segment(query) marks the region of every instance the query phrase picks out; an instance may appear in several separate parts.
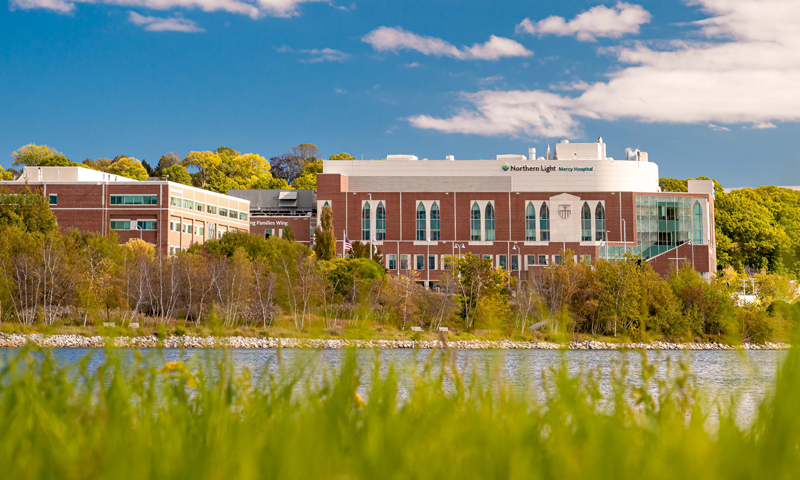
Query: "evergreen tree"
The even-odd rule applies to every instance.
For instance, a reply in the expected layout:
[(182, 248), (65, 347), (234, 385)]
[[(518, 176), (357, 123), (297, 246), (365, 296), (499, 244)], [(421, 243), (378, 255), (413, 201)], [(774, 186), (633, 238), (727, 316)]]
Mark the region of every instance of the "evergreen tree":
[(332, 212), (329, 206), (323, 206), (321, 213), (321, 227), (317, 229), (316, 236), (315, 253), (320, 260), (331, 260), (336, 258), (336, 238), (333, 231), (332, 222)]

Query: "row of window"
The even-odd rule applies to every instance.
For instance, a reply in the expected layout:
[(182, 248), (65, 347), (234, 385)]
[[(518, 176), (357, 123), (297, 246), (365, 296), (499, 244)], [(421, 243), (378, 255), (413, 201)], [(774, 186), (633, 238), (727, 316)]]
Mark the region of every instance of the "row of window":
[(113, 230), (157, 230), (157, 220), (138, 220), (134, 221), (130, 220), (110, 220), (110, 228)]
[[(445, 270), (449, 268), (449, 259), (453, 255), (444, 255), (438, 256), (434, 254), (430, 254), (426, 255), (422, 254), (400, 254), (399, 270), (438, 270), (440, 265)], [(552, 264), (558, 265), (562, 264), (562, 255), (525, 255), (526, 266), (544, 266)], [(510, 256), (510, 266), (508, 262), (509, 257), (504, 254), (496, 255), (496, 266), (505, 270), (520, 271), (520, 255), (514, 254)], [(398, 270), (397, 254), (388, 254), (386, 257), (386, 268), (389, 270)], [(589, 264), (591, 263), (591, 255), (580, 255), (580, 261)], [(493, 255), (482, 255), (483, 259), (493, 260)], [(578, 262), (578, 257), (576, 254), (574, 261)], [(441, 263), (436, 264), (440, 256)]]
[[(478, 202), (473, 202), (470, 212), (470, 241), (492, 241), (496, 240), (495, 229), (495, 210), (492, 202), (487, 202), (483, 212)], [(416, 211), (416, 233), (415, 237), (417, 241), (428, 241), (428, 231), (431, 241), (439, 241), (441, 237), (441, 221), (439, 205), (434, 201), (428, 213), (423, 202), (419, 202)], [(536, 208), (531, 200), (526, 207), (525, 224), (525, 241), (537, 241), (536, 214)], [(550, 241), (550, 216), (549, 205), (543, 201), (539, 209), (539, 235), (540, 241)], [(592, 241), (591, 211), (588, 202), (584, 202), (581, 212), (581, 241)], [(605, 211), (602, 203), (598, 203), (595, 209), (595, 241), (602, 241), (606, 239), (605, 218)], [(382, 241), (386, 239), (386, 214), (383, 202), (379, 202), (376, 211), (375, 240)], [(370, 242), (371, 228), (371, 205), (367, 200), (362, 207), (362, 231), (361, 240)]]
[(110, 205), (158, 205), (158, 195), (110, 195)]
[(170, 201), (170, 205), (172, 206), (200, 212), (204, 212), (211, 214), (218, 214), (219, 216), (247, 221), (248, 217), (248, 213), (210, 205), (207, 206), (203, 203), (171, 196)]
[(213, 238), (221, 239), (226, 230), (220, 229), (218, 232), (216, 223), (208, 223), (207, 226), (195, 224), (189, 223), (183, 223), (179, 221), (170, 221), (170, 231), (195, 235), (204, 236), (207, 234), (207, 239), (215, 239)]

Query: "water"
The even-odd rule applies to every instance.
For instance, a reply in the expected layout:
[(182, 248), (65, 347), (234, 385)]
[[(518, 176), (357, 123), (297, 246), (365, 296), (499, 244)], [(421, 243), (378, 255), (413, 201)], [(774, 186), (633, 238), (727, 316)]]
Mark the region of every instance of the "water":
[[(779, 365), (786, 355), (786, 351), (648, 351), (648, 360), (657, 366), (656, 377), (665, 378), (675, 374), (679, 362), (687, 363), (703, 395), (704, 408), (714, 420), (714, 403), (734, 398), (738, 400), (737, 419), (745, 424), (752, 417), (762, 399), (771, 391)], [(573, 376), (594, 369), (599, 374), (601, 392), (611, 394), (611, 370), (618, 367), (627, 359), (629, 372), (628, 381), (638, 385), (641, 378), (641, 352), (631, 352), (579, 350), (562, 351), (542, 350), (468, 350), (454, 352), (459, 370), (469, 374), (474, 370), (480, 378), (489, 370), (499, 371), (510, 385), (525, 390), (539, 400), (544, 399), (543, 372), (547, 375), (564, 363)], [(325, 372), (340, 367), (346, 354), (345, 350), (273, 349), (234, 349), (225, 351), (217, 349), (169, 349), (155, 350), (141, 349), (144, 355), (158, 366), (167, 362), (179, 360), (189, 363), (209, 361), (211, 367), (226, 354), (238, 373), (248, 368), (257, 381), (265, 372), (278, 373), (279, 355), (284, 366), (303, 366), (306, 375), (319, 380)], [(380, 360), (380, 374), (385, 375), (391, 364), (400, 372), (401, 398), (410, 386), (413, 373), (421, 370), (426, 362), (440, 353), (428, 350), (388, 349), (378, 351), (362, 349), (357, 351), (362, 382), (359, 392), (366, 397), (368, 393), (363, 385), (368, 382), (374, 371), (376, 360)], [(103, 360), (105, 349), (52, 349), (61, 364), (67, 366), (75, 365), (87, 355), (91, 356), (89, 369), (96, 368)], [(131, 363), (135, 360), (135, 349), (118, 349), (124, 360)], [(0, 349), (0, 363), (4, 357), (17, 349)]]

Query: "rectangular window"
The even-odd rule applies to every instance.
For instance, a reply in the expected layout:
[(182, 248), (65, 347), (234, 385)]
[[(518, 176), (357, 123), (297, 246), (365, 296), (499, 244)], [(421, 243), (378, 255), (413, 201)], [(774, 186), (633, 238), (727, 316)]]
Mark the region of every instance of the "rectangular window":
[(110, 225), (111, 223), (111, 229), (114, 230), (130, 230), (130, 221), (128, 220), (111, 220)]
[(546, 255), (538, 255), (538, 265), (547, 265), (548, 263), (548, 259)]
[(562, 263), (562, 259), (561, 255), (554, 255), (554, 264), (557, 265), (561, 265)]
[(210, 239), (214, 239), (216, 235), (216, 226), (214, 223), (210, 223), (208, 224), (207, 225), (208, 229), (207, 227), (208, 238)]
[(227, 217), (228, 213), (228, 210), (224, 208), (219, 208), (219, 216), (226, 217)]
[(586, 265), (590, 265), (591, 263), (591, 255), (581, 255), (581, 262)]
[(139, 230), (157, 230), (157, 221), (155, 220), (140, 220), (138, 221), (137, 222), (137, 226)]
[(248, 217), (248, 214), (244, 212), (240, 212), (239, 217), (240, 220), (242, 221), (246, 221)]
[(183, 208), (192, 210), (194, 206), (194, 202), (193, 201), (184, 199), (183, 202)]
[(238, 212), (235, 210), (230, 210), (229, 213), (229, 218), (234, 218), (234, 219), (238, 218)]
[(530, 266), (534, 266), (536, 263), (536, 256), (534, 255), (527, 255), (527, 265)]
[(428, 269), (431, 270), (436, 270), (436, 255), (429, 255), (428, 258)]
[[(110, 205), (158, 205), (158, 195), (110, 195)], [(171, 200), (178, 200), (173, 197)]]
[(49, 205), (57, 205), (57, 195), (55, 194), (50, 194), (48, 199), (49, 201)]
[(510, 260), (511, 258), (511, 271), (519, 271), (519, 255), (511, 255)]
[(181, 206), (181, 199), (176, 197), (170, 197), (170, 206), (179, 207)]
[(507, 270), (507, 259), (506, 255), (498, 255), (498, 266), (504, 270)]
[(441, 258), (441, 265), (444, 270), (448, 270), (450, 269), (450, 265), (453, 260), (453, 256), (449, 255), (442, 255)]
[(482, 254), (482, 259), (486, 260), (487, 259), (491, 260), (492, 259), (492, 255), (490, 255), (484, 254), (483, 256)]
[(396, 270), (397, 267), (396, 262), (396, 255), (394, 254), (390, 254), (388, 255), (387, 256), (387, 269), (390, 270)]
[(419, 255), (415, 255), (415, 270), (425, 270), (425, 256), (423, 255), (417, 254)]
[(408, 270), (409, 268), (409, 259), (407, 254), (401, 254), (400, 261), (400, 269), (403, 270)]
[(200, 203), (196, 203), (195, 206), (196, 210), (200, 212), (203, 212), (204, 210), (204, 204)]
[(217, 208), (218, 207), (209, 205), (207, 208), (207, 213), (212, 214), (216, 214), (217, 212)]

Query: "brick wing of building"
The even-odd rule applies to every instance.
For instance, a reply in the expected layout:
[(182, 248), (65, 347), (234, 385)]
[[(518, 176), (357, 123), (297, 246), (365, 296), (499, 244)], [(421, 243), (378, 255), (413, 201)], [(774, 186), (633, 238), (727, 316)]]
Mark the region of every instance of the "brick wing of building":
[(343, 253), (343, 233), (352, 241), (372, 242), (380, 248), (387, 269), (394, 272), (418, 270), (420, 280), (434, 284), (442, 272), (445, 256), (470, 253), (490, 258), (495, 266), (510, 270), (514, 274), (561, 262), (561, 252), (571, 249), (580, 261), (593, 262), (597, 259), (619, 259), (627, 252), (639, 255), (664, 276), (673, 268), (691, 266), (708, 279), (716, 270), (714, 227), (714, 193), (712, 181), (689, 181), (689, 193), (660, 192), (657, 164), (648, 161), (647, 154), (640, 151), (626, 161), (607, 158), (605, 145), (600, 138), (596, 143), (571, 143), (564, 141), (556, 145), (554, 157), (536, 157), (534, 148), (525, 155), (498, 155), (492, 160), (455, 160), (451, 155), (445, 160), (419, 160), (413, 155), (389, 155), (386, 161), (323, 161), (323, 173), (317, 176), (317, 208), (331, 206), (338, 253)]
[(12, 191), (17, 191), (27, 185), (32, 190), (40, 190), (48, 199), (62, 233), (74, 228), (83, 232), (97, 232), (105, 235), (115, 230), (121, 244), (132, 238), (140, 238), (154, 245), (162, 252), (171, 254), (187, 248), (194, 243), (203, 243), (206, 239), (219, 238), (226, 232), (249, 232), (249, 200), (243, 199), (163, 180), (139, 181), (80, 167), (24, 167), (22, 175), (15, 181), (0, 183)]

